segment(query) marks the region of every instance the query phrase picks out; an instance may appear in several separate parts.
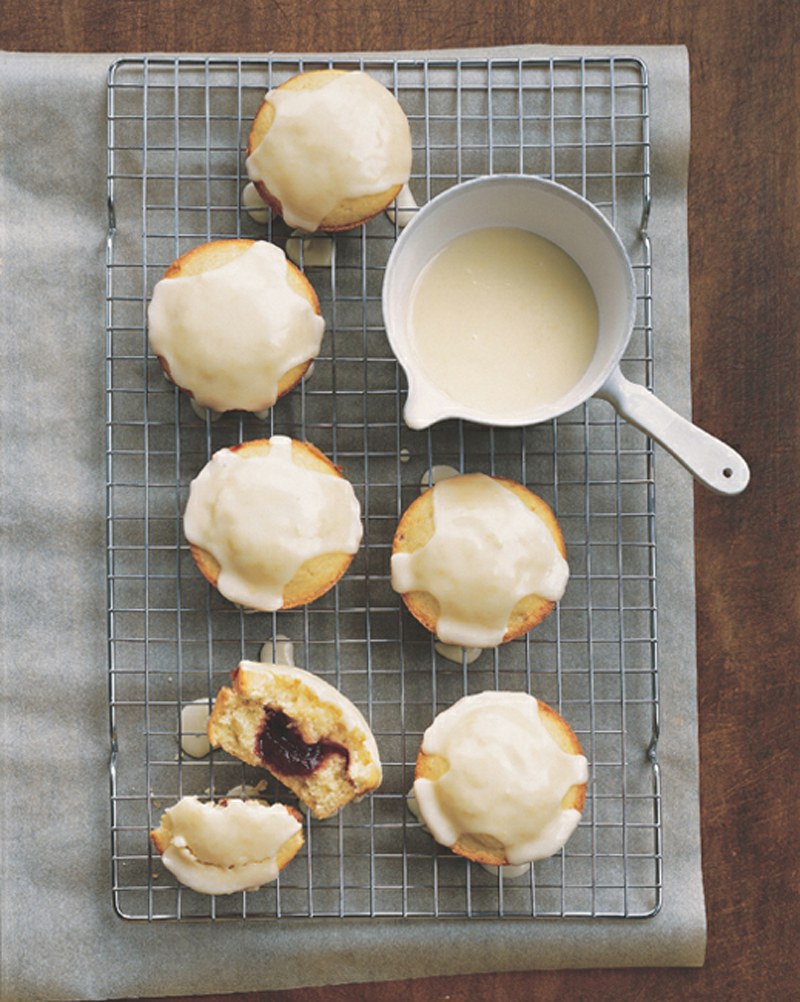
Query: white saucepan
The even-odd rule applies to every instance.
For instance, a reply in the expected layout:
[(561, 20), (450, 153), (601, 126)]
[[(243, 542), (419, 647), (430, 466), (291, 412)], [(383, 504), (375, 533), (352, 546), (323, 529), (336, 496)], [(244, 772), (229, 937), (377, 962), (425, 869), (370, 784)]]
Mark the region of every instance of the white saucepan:
[[(412, 429), (422, 429), (447, 418), (459, 418), (488, 425), (523, 426), (547, 421), (568, 412), (593, 396), (608, 400), (621, 416), (660, 443), (701, 482), (718, 493), (739, 494), (749, 482), (749, 469), (743, 458), (733, 449), (674, 412), (647, 389), (624, 378), (619, 366), (635, 325), (636, 289), (630, 259), (614, 228), (590, 202), (560, 184), (529, 175), (497, 175), (478, 178), (450, 188), (422, 207), (400, 236), (388, 260), (383, 285), (383, 315), (389, 342), (408, 379), (408, 393), (403, 419)], [(412, 292), (421, 270), (444, 245), (463, 233), (489, 227), (513, 227), (528, 230), (556, 244), (580, 266), (591, 286), (598, 306), (598, 343), (591, 362), (580, 380), (554, 403), (531, 403), (530, 409), (508, 413), (490, 413), (453, 399), (422, 368), (414, 348), (411, 324)]]

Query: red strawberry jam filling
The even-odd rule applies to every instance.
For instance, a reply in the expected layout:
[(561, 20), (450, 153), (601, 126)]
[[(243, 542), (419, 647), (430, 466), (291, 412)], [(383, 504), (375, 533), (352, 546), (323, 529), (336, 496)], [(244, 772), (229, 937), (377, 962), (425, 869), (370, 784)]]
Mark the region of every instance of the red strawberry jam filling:
[(302, 738), (293, 721), (282, 711), (269, 707), (265, 707), (264, 725), (258, 739), (258, 750), (263, 763), (281, 775), (302, 776), (313, 774), (331, 755), (338, 754), (348, 758), (348, 752), (344, 747), (334, 742), (324, 740), (313, 743), (306, 743)]

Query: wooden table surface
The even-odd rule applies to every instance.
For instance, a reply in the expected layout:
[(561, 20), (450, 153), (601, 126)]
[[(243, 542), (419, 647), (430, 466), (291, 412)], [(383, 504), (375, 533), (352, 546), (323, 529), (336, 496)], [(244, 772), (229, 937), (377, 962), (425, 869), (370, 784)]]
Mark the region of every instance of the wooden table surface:
[(282, 0), (3, 0), (0, 45), (5, 50), (67, 52), (210, 52), (379, 50), (519, 44), (686, 44), (691, 60), (692, 130), (689, 205), (694, 420), (739, 450), (751, 465), (752, 481), (745, 494), (731, 500), (696, 488), (696, 560), (703, 848), (709, 931), (707, 962), (702, 969), (524, 972), (210, 997), (237, 1002), (351, 1002), (380, 999), (384, 1002), (602, 1000), (781, 1000), (799, 997), (796, 723), (797, 719), (799, 543), (798, 292), (799, 157), (800, 5), (794, 0), (662, 0), (646, 4), (613, 0)]

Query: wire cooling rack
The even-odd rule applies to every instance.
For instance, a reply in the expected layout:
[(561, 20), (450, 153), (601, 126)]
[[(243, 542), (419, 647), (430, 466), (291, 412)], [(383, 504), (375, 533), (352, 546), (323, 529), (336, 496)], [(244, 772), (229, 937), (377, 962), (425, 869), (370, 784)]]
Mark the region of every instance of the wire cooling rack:
[[(652, 443), (596, 400), (547, 425), (505, 430), (451, 421), (414, 433), (401, 420), (406, 385), (382, 329), (380, 298), (383, 269), (399, 224), (387, 214), (333, 239), (329, 264), (304, 263), (328, 325), (312, 377), (276, 405), (263, 422), (250, 415), (200, 416), (164, 378), (147, 345), (146, 306), (154, 284), (175, 257), (206, 239), (259, 236), (285, 246), (290, 233), (279, 218), (258, 222), (241, 209), (247, 132), (265, 90), (298, 72), (334, 64), (314, 59), (153, 58), (119, 60), (110, 70), (108, 91), (107, 436), (108, 601), (113, 895), (116, 911), (128, 919), (419, 917), (649, 917), (659, 910), (662, 896), (660, 778), (656, 754), (658, 716), (655, 503)], [(394, 91), (410, 120), (414, 149), (411, 191), (418, 205), (460, 180), (487, 173), (528, 172), (554, 179), (582, 193), (607, 214), (630, 251), (638, 286), (638, 319), (623, 367), (630, 379), (652, 386), (650, 252), (646, 231), (650, 192), (647, 68), (636, 58), (602, 58), (336, 61), (341, 69), (363, 68)], [(325, 821), (305, 820), (306, 846), (275, 883), (255, 892), (208, 898), (179, 885), (163, 867), (147, 836), (165, 810), (185, 794), (217, 797), (242, 784), (268, 779), (263, 796), (292, 803), (289, 791), (221, 752), (195, 759), (182, 749), (182, 709), (192, 702), (208, 707), (241, 658), (257, 659), (263, 643), (278, 656), (281, 637), (291, 641), (294, 661), (334, 683), (360, 707), (370, 721), (384, 760), (384, 782), (376, 793)], [(389, 559), (396, 522), (435, 465), (502, 475), (526, 483), (553, 506), (564, 532), (572, 578), (556, 612), (526, 637), (484, 653), (474, 662), (444, 658), (390, 588)], [(421, 736), (435, 715), (464, 694), (490, 688), (526, 689), (558, 709), (575, 729), (589, 761), (590, 778), (584, 818), (565, 850), (514, 878), (469, 863), (436, 845), (406, 805)], [(182, 535), (181, 518), (190, 482), (217, 448), (278, 433), (309, 440), (344, 468), (362, 504), (365, 538), (350, 571), (333, 591), (308, 607), (274, 614), (247, 613), (223, 600), (199, 575)]]

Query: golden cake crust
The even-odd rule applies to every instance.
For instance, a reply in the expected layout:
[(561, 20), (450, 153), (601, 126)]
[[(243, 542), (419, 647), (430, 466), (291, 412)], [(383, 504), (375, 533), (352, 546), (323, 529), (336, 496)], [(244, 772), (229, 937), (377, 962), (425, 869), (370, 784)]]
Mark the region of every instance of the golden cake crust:
[[(326, 553), (304, 562), (295, 575), (284, 587), (282, 609), (288, 609), (313, 602), (332, 588), (346, 572), (356, 554), (338, 553)], [(306, 469), (344, 479), (341, 469), (332, 463), (323, 453), (310, 443), (292, 440), (292, 455), (295, 462)], [(208, 550), (190, 542), (189, 548), (202, 575), (216, 588), (221, 569), (217, 560)], [(270, 451), (270, 439), (256, 439), (230, 447), (230, 451), (243, 457), (254, 456), (266, 456)]]
[[(367, 222), (387, 209), (400, 193), (403, 184), (397, 184), (380, 193), (342, 200), (318, 225), (318, 231), (333, 232), (355, 228)], [(276, 89), (299, 90), (312, 90), (322, 88), (338, 77), (345, 75), (348, 71), (333, 69), (325, 69), (298, 74), (283, 83)], [(249, 134), (247, 148), (248, 158), (257, 149), (269, 131), (275, 116), (274, 106), (265, 98), (258, 109)], [(278, 215), (283, 216), (283, 208), (279, 199), (271, 193), (263, 181), (256, 179), (253, 183), (264, 202)]]
[[(249, 239), (214, 240), (191, 249), (172, 262), (162, 277), (167, 280), (182, 277), (189, 277), (219, 268), (243, 255), (257, 241)], [(287, 258), (287, 276), (290, 288), (296, 293), (306, 299), (316, 314), (322, 316), (318, 297), (313, 287), (301, 270)], [(278, 379), (278, 400), (299, 384), (312, 365), (314, 359), (309, 359), (289, 369)], [(157, 354), (157, 358), (167, 378), (176, 385), (167, 359)], [(178, 386), (189, 397), (195, 396), (189, 388)]]
[[(502, 843), (490, 836), (477, 834), (462, 835), (456, 844), (449, 847), (455, 853), (482, 865), (497, 866), (509, 865)], [(558, 712), (541, 700), (537, 700), (539, 717), (548, 732), (561, 750), (569, 754), (583, 755), (582, 747), (571, 727)], [(447, 771), (448, 763), (442, 756), (425, 754), (421, 745), (415, 767), (415, 779), (437, 780)], [(587, 788), (586, 783), (571, 786), (560, 803), (563, 810), (573, 809), (581, 813), (584, 807)]]
[[(207, 726), (208, 738), (213, 747), (219, 747), (250, 765), (265, 769), (290, 789), (320, 818), (328, 817), (350, 802), (377, 788), (383, 777), (376, 741), (361, 714), (342, 694), (311, 673), (289, 666), (243, 662), (232, 675), (232, 686), (220, 689)], [(263, 758), (260, 751), (260, 739), (266, 723), (268, 711), (279, 712), (287, 718), (293, 731), (304, 744), (312, 746), (323, 741), (333, 748), (311, 774), (291, 774)]]
[[(400, 520), (393, 541), (393, 553), (412, 553), (424, 546), (430, 539), (434, 530), (434, 487), (425, 491), (407, 508)], [(519, 601), (510, 614), (507, 630), (501, 642), (506, 643), (528, 632), (543, 621), (553, 609), (556, 603), (536, 595), (528, 595)], [(527, 507), (541, 518), (554, 540), (562, 556), (566, 558), (566, 549), (561, 529), (551, 509), (541, 498), (516, 481), (501, 477), (491, 478), (520, 498)], [(411, 591), (402, 594), (402, 599), (413, 616), (430, 632), (435, 633), (439, 614), (439, 603), (428, 591)]]

